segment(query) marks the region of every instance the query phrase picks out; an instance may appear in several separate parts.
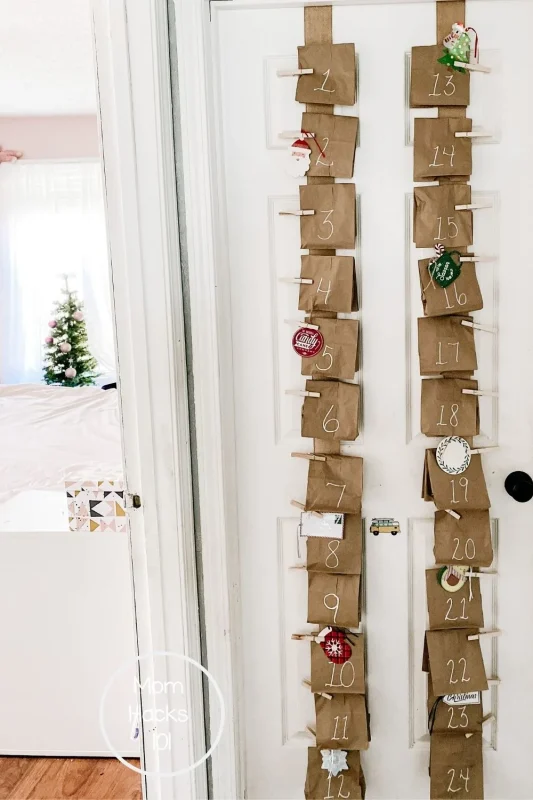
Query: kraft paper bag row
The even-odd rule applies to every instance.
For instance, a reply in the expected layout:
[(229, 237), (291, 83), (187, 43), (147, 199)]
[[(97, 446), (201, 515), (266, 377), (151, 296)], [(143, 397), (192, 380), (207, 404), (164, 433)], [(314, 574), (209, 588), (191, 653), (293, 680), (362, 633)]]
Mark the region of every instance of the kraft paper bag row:
[(358, 367), (359, 320), (328, 319), (311, 315), (309, 319), (311, 323), (319, 326), (320, 331), (324, 338), (324, 345), (322, 349), (316, 356), (309, 358), (302, 358), (302, 364), (301, 375), (324, 379), (333, 378), (345, 380), (353, 379)]
[(355, 185), (351, 183), (335, 183), (333, 184), (306, 185), (299, 187), (300, 199), (300, 209), (305, 210), (315, 210), (313, 215), (300, 217), (301, 249), (354, 249), (356, 232), (356, 206)]
[(364, 638), (363, 634), (349, 634), (352, 655), (349, 660), (342, 664), (335, 663), (330, 661), (320, 645), (314, 642), (311, 643), (311, 689), (313, 693), (325, 692), (331, 694), (365, 694), (365, 661)]
[(301, 259), (301, 267), (300, 278), (311, 279), (313, 284), (300, 284), (298, 309), (310, 312), (316, 311), (321, 312), (348, 313), (357, 310), (357, 298), (354, 261), (354, 257), (342, 256), (319, 256), (303, 255)]
[(298, 47), (298, 64), (300, 69), (314, 69), (312, 74), (299, 76), (296, 91), (296, 100), (302, 103), (332, 105), (354, 105), (356, 97), (356, 71), (355, 48), (354, 44), (314, 44)]
[(422, 303), (425, 317), (432, 317), (467, 313), (483, 309), (483, 300), (476, 272), (476, 268), (474, 262), (465, 262), (461, 264), (461, 272), (458, 278), (447, 288), (440, 287), (433, 279), (428, 270), (432, 259), (424, 259), (419, 261), (419, 271)]
[(437, 511), (435, 515), (434, 536), (434, 554), (436, 563), (444, 565), (466, 565), (472, 567), (491, 567), (494, 558), (489, 510), (466, 511), (462, 510), (460, 514), (460, 520), (455, 519), (444, 511)]
[(365, 787), (364, 775), (360, 763), (360, 754), (358, 750), (351, 750), (347, 752), (346, 762), (348, 767), (335, 776), (322, 767), (323, 761), (322, 748), (309, 747), (308, 752), (308, 761), (305, 788), (304, 792), (306, 800), (326, 800), (333, 798), (348, 798), (352, 800), (360, 800), (364, 797)]
[(479, 397), (472, 395), (462, 394), (464, 389), (478, 390), (478, 381), (453, 378), (440, 378), (432, 379), (428, 378), (422, 380), (421, 389), (421, 432), (430, 437), (440, 436), (445, 437), (452, 436), (471, 437), (479, 435), (480, 426), (479, 417)]
[(360, 575), (327, 574), (316, 572), (308, 572), (308, 607), (307, 622), (323, 625), (351, 628), (358, 628), (360, 621)]
[(468, 246), (473, 244), (473, 211), (456, 211), (455, 206), (471, 204), (471, 186), (464, 184), (448, 183), (440, 186), (416, 187), (414, 191), (414, 241), (417, 248), (432, 248), (437, 244), (441, 244), (449, 249)]
[(360, 514), (363, 488), (363, 458), (344, 457), (339, 455), (327, 455), (325, 461), (310, 461), (309, 466), (306, 501), (305, 507), (307, 511), (316, 511), (329, 513)]
[(488, 686), (482, 654), (479, 640), (469, 641), (468, 636), (479, 633), (478, 629), (474, 628), (467, 630), (452, 630), (426, 631), (424, 649), (423, 670), (430, 673), (433, 691), (436, 696), (443, 696), (451, 694), (461, 694), (467, 692), (486, 691)]
[(450, 509), (460, 513), (465, 510), (485, 510), (491, 508), (481, 461), (481, 454), (472, 455), (470, 466), (460, 475), (450, 475), (441, 470), (436, 460), (436, 450), (426, 450), (424, 465), (422, 496), (424, 500), (434, 502), (438, 510)]
[(434, 734), (430, 741), (430, 800), (444, 800), (444, 798), (455, 798), (455, 800), (483, 800), (484, 796), (483, 771), (483, 758), (482, 737), (481, 733), (477, 733), (468, 738), (463, 734), (457, 734), (453, 736), (442, 734)]
[(306, 381), (306, 391), (320, 394), (320, 397), (305, 397), (302, 407), (302, 422), (301, 429), (302, 437), (328, 440), (353, 441), (358, 437), (359, 427), (360, 386), (353, 384), (330, 381), (311, 381)]
[(426, 573), (426, 583), (429, 625), (432, 630), (439, 630), (469, 628), (483, 628), (484, 621), (480, 585), (480, 579), (471, 579), (471, 583), (467, 580), (465, 584), (459, 591), (452, 593), (445, 590), (438, 581), (439, 569), (428, 569)]
[(462, 325), (463, 319), (471, 321), (469, 317), (448, 316), (450, 317), (424, 318), (418, 318), (418, 345), (420, 364), (420, 375), (425, 376), (452, 373), (465, 373), (465, 377), (469, 377), (478, 367), (475, 344), (474, 329)]
[(302, 116), (301, 131), (315, 135), (306, 139), (311, 148), (310, 167), (306, 176), (319, 177), (349, 178), (353, 176), (355, 152), (359, 122), (358, 117), (311, 113), (305, 112)]
[(468, 73), (463, 74), (449, 69), (437, 61), (442, 55), (443, 49), (441, 45), (412, 47), (411, 67), (410, 106), (414, 108), (441, 106), (454, 106), (465, 107), (470, 104), (470, 77)]
[(457, 138), (454, 133), (465, 131), (470, 132), (472, 128), (472, 120), (464, 118), (439, 118), (435, 119), (417, 118), (414, 125), (414, 181), (433, 180), (445, 176), (456, 176), (463, 177), (465, 181), (472, 175), (472, 138)]
[(315, 697), (316, 729), (316, 745), (320, 748), (350, 750), (366, 750), (369, 746), (369, 723), (365, 695), (339, 694), (330, 699), (318, 695)]
[(344, 520), (343, 539), (330, 540), (320, 537), (308, 537), (307, 542), (307, 572), (314, 572), (349, 575), (361, 575), (362, 569), (362, 542), (363, 534), (361, 514), (345, 515)]
[(435, 734), (444, 733), (449, 735), (478, 733), (482, 733), (483, 705), (481, 692), (470, 692), (442, 697), (438, 697), (434, 694), (430, 676), (428, 676), (428, 696), (427, 707), (429, 720), (431, 714), (431, 723), (430, 733)]

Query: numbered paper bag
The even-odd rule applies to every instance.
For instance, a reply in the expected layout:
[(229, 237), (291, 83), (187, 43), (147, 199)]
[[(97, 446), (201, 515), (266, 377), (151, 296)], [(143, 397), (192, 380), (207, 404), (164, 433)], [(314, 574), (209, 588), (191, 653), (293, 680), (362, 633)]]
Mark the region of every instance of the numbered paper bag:
[(369, 729), (365, 695), (339, 694), (330, 699), (315, 695), (316, 731), (316, 741), (317, 747), (330, 749), (355, 750), (367, 750), (369, 745)]
[(474, 330), (462, 324), (464, 317), (453, 317), (423, 318), (418, 318), (418, 345), (420, 364), (420, 373), (422, 376), (462, 372), (469, 375), (478, 368), (474, 334)]
[(325, 625), (357, 628), (360, 621), (360, 607), (359, 603), (360, 589), (360, 575), (345, 575), (310, 572), (308, 576), (308, 609), (307, 622)]
[(434, 537), (434, 553), (436, 564), (453, 564), (474, 567), (491, 567), (494, 558), (492, 542), (490, 516), (488, 510), (461, 511), (459, 521), (444, 511), (439, 511), (435, 514)]
[(426, 573), (426, 582), (427, 600), (430, 628), (434, 630), (460, 628), (482, 628), (484, 623), (480, 585), (480, 579), (467, 579), (464, 585), (457, 592), (449, 592), (444, 589), (438, 580), (440, 569), (428, 569)]
[(354, 105), (356, 90), (356, 72), (355, 49), (354, 44), (312, 44), (298, 47), (298, 63), (300, 69), (313, 69), (313, 73), (299, 76), (296, 93), (296, 100), (302, 103), (332, 105)]
[(451, 436), (472, 437), (479, 434), (479, 397), (472, 395), (463, 394), (463, 390), (478, 390), (478, 381), (452, 378), (422, 379), (421, 402), (421, 432), (430, 437), (444, 437)]
[(356, 224), (355, 185), (351, 183), (337, 183), (333, 184), (300, 186), (300, 209), (305, 210), (314, 210), (314, 215), (300, 217), (301, 249), (355, 249)]
[(435, 119), (417, 118), (414, 123), (414, 181), (432, 180), (444, 176), (460, 176), (466, 179), (472, 174), (472, 139), (456, 137), (456, 132), (468, 132), (472, 130), (472, 120), (464, 118), (439, 118)]
[(321, 646), (315, 642), (311, 643), (311, 689), (313, 693), (324, 692), (331, 694), (365, 694), (364, 641), (364, 636), (360, 634), (350, 634), (350, 645), (352, 653), (349, 659), (343, 663), (335, 663), (329, 660)]
[(479, 454), (472, 455), (470, 465), (461, 475), (450, 475), (441, 470), (437, 463), (435, 450), (426, 450), (423, 481), (423, 499), (434, 502), (439, 510), (449, 509), (460, 513), (464, 510), (483, 510), (491, 508), (480, 456)]
[(317, 397), (305, 397), (302, 408), (302, 422), (301, 431), (303, 437), (310, 438), (352, 441), (357, 438), (359, 430), (360, 387), (358, 385), (331, 381), (311, 381), (306, 381), (306, 391), (321, 395)]
[(306, 511), (314, 511), (350, 514), (359, 514), (361, 510), (361, 502), (363, 487), (363, 459), (331, 455), (327, 455), (325, 461), (310, 461), (307, 486)]
[(358, 367), (358, 344), (359, 320), (333, 319), (327, 319), (311, 315), (309, 322), (318, 325), (324, 339), (324, 345), (318, 354), (310, 358), (302, 358), (302, 365), (301, 374), (305, 376), (312, 376), (316, 378), (335, 378), (347, 380), (353, 379)]
[(482, 734), (477, 733), (468, 737), (464, 734), (457, 734), (453, 736), (442, 734), (434, 734), (430, 741), (430, 800), (442, 800), (446, 798), (458, 800), (483, 800), (484, 796), (483, 773), (483, 757)]
[(300, 284), (298, 310), (342, 313), (349, 313), (353, 310), (357, 310), (355, 273), (353, 257), (345, 256), (319, 256), (303, 255), (301, 259), (301, 278), (314, 281), (312, 284)]
[(430, 733), (463, 734), (477, 733), (482, 731), (483, 706), (482, 701), (482, 696), (480, 692), (469, 692), (438, 697), (434, 694), (430, 676), (428, 676), (428, 698), (427, 707), (430, 723), (429, 727)]
[(432, 259), (424, 259), (419, 261), (419, 272), (423, 307), (425, 316), (430, 317), (469, 313), (483, 308), (483, 300), (476, 272), (475, 264), (471, 262), (465, 262), (461, 264), (461, 272), (457, 279), (447, 288), (440, 287), (433, 279), (429, 270)]
[(326, 114), (318, 114), (305, 112), (302, 116), (301, 130), (314, 135), (306, 139), (311, 148), (310, 168), (306, 176), (327, 176), (337, 178), (351, 178), (353, 174), (355, 153), (359, 119), (355, 117)]
[(471, 204), (471, 187), (464, 184), (449, 183), (440, 186), (416, 187), (414, 191), (414, 242), (418, 248), (433, 248), (436, 244), (440, 244), (449, 249), (473, 245), (473, 218), (472, 211), (456, 210), (456, 206)]
[(330, 770), (330, 762), (327, 757), (331, 749), (308, 747), (308, 761), (304, 794), (307, 800), (324, 800), (338, 798), (348, 798), (352, 800), (360, 800), (363, 796), (364, 778), (360, 763), (359, 751), (351, 750), (346, 753), (346, 767), (335, 776)]
[(477, 691), (487, 691), (488, 685), (479, 640), (469, 641), (468, 636), (479, 633), (475, 628), (468, 630), (451, 630), (427, 631), (425, 646), (427, 650), (424, 667), (430, 673), (434, 694), (440, 696)]
[(362, 570), (362, 521), (360, 515), (344, 515), (344, 534), (343, 539), (330, 539), (318, 537), (308, 538), (307, 543), (307, 572), (317, 572), (333, 574), (360, 575)]
[(446, 65), (441, 64), (437, 61), (442, 55), (442, 45), (435, 46), (412, 47), (411, 66), (410, 105), (414, 108), (423, 107), (446, 106), (456, 106), (465, 107), (470, 104), (470, 75), (448, 69)]

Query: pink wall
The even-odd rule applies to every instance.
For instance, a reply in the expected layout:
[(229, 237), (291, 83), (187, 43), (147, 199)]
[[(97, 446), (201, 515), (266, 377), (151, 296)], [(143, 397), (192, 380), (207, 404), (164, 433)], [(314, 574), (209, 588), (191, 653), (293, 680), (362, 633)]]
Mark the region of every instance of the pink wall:
[(78, 115), (80, 116), (0, 117), (0, 146), (5, 149), (22, 150), (25, 158), (37, 160), (99, 158), (99, 138), (96, 115)]

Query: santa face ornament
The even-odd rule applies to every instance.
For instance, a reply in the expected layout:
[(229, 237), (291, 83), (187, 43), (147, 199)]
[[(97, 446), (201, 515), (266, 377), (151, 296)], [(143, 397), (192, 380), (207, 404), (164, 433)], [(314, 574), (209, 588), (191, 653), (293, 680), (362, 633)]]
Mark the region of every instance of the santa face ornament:
[(288, 173), (293, 177), (304, 177), (310, 168), (310, 164), (311, 148), (307, 142), (303, 139), (298, 139), (291, 144), (289, 148), (289, 156), (287, 166)]

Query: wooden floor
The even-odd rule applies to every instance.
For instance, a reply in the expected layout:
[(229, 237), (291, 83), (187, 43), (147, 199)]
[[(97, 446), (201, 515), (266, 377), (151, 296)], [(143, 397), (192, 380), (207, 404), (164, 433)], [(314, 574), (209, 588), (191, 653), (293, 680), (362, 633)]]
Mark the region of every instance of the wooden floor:
[[(0, 761), (0, 800), (81, 800), (142, 800), (141, 776), (113, 758), (100, 759), (96, 758), (43, 758), (39, 757), (25, 758), (1, 756)], [(130, 763), (138, 767), (140, 762), (131, 758)]]

